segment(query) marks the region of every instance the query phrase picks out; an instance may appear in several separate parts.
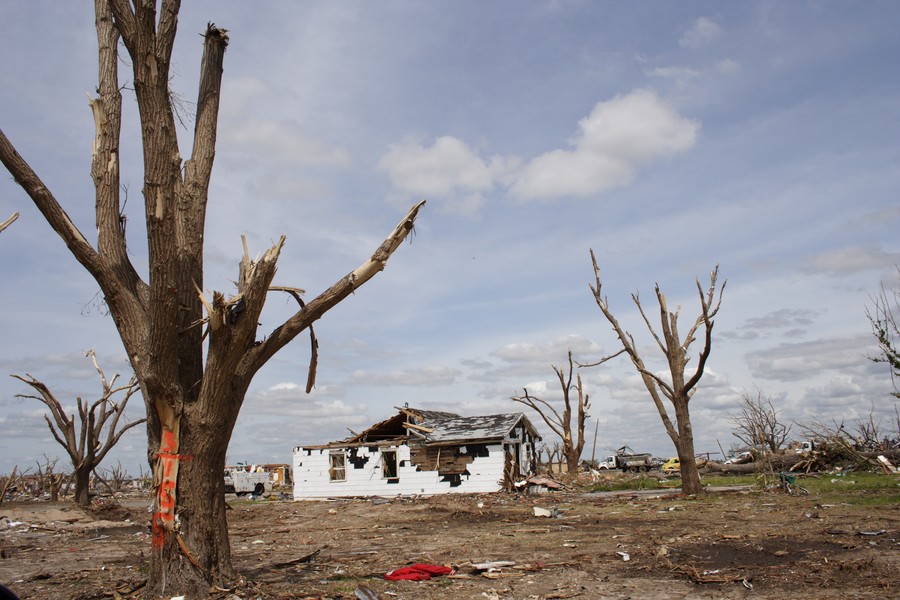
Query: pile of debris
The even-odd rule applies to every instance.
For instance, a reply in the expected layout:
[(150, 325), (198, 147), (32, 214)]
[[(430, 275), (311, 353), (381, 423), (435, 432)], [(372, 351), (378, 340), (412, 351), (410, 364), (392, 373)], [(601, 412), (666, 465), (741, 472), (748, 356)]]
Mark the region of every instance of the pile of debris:
[(845, 440), (839, 438), (817, 443), (813, 450), (800, 454), (789, 450), (774, 454), (770, 453), (755, 455), (751, 462), (724, 464), (711, 461), (705, 466), (707, 472), (740, 474), (745, 473), (780, 471), (803, 472), (808, 473), (839, 469), (845, 471), (870, 471), (890, 473), (897, 473), (896, 465), (900, 464), (900, 450), (887, 450), (883, 451), (861, 450)]
[(812, 472), (828, 470), (838, 467), (846, 471), (874, 471), (891, 473), (896, 472), (895, 462), (900, 461), (900, 451), (896, 450), (884, 451), (860, 450), (839, 437), (836, 442), (820, 444), (812, 451), (799, 457), (789, 470), (793, 471)]

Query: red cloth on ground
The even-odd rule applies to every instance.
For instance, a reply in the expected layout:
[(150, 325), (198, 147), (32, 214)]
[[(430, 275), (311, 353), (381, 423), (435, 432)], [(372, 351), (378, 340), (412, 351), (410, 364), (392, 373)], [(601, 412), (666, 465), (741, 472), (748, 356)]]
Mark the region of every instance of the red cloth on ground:
[(390, 571), (385, 574), (385, 579), (392, 580), (409, 580), (413, 581), (428, 580), (435, 576), (450, 575), (456, 573), (452, 568), (436, 565), (419, 563)]

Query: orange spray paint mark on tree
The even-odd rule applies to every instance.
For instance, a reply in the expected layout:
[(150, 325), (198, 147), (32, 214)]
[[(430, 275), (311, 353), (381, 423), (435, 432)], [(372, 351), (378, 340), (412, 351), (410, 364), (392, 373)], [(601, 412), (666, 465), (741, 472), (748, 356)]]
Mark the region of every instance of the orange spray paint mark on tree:
[(157, 486), (156, 509), (152, 518), (152, 543), (154, 547), (160, 548), (164, 545), (166, 533), (174, 530), (175, 520), (176, 486), (179, 459), (178, 450), (178, 438), (174, 431), (163, 429), (161, 439), (159, 452), (157, 456)]

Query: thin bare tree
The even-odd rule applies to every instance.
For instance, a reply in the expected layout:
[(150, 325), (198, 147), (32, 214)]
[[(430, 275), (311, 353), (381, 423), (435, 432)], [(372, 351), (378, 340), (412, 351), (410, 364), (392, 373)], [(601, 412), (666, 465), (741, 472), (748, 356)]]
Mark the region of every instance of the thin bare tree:
[[(872, 332), (878, 341), (879, 355), (869, 358), (875, 362), (887, 364), (889, 369), (894, 390), (893, 396), (900, 398), (900, 353), (900, 330), (897, 319), (900, 314), (900, 288), (889, 290), (882, 284), (879, 293), (871, 297), (872, 305), (866, 309), (866, 314), (871, 326)], [(898, 280), (900, 280), (900, 267), (898, 267)]]
[(0, 476), (0, 504), (2, 504), (10, 490), (15, 488), (16, 481), (21, 477), (22, 473), (17, 473), (18, 469), (16, 464), (8, 476)]
[(568, 369), (551, 365), (557, 376), (562, 394), (562, 413), (549, 401), (529, 393), (528, 388), (523, 388), (523, 395), (510, 397), (515, 402), (523, 404), (536, 411), (553, 433), (561, 439), (561, 452), (565, 459), (569, 474), (576, 473), (585, 441), (584, 436), (584, 429), (586, 421), (589, 417), (588, 411), (590, 407), (589, 396), (584, 393), (580, 373), (575, 376), (575, 381), (573, 385), (573, 376), (575, 368), (571, 350), (568, 351)]
[(76, 397), (77, 413), (67, 414), (61, 402), (44, 383), (29, 374), (23, 376), (15, 374), (11, 376), (24, 382), (36, 391), (39, 395), (17, 394), (16, 397), (38, 400), (47, 406), (52, 416), (44, 415), (45, 420), (55, 440), (66, 450), (73, 464), (75, 485), (75, 502), (87, 506), (90, 502), (90, 475), (129, 429), (145, 422), (146, 417), (119, 425), (130, 399), (140, 389), (135, 375), (124, 385), (117, 386), (119, 373), (108, 380), (98, 363), (95, 352), (91, 350), (87, 353), (100, 377), (102, 388), (100, 398), (91, 403)]
[(772, 453), (779, 451), (787, 443), (791, 427), (780, 420), (771, 398), (763, 393), (761, 389), (757, 387), (755, 397), (746, 390), (742, 391), (738, 414), (734, 415), (729, 418), (734, 426), (733, 435), (751, 449), (764, 449)]
[(55, 469), (59, 459), (57, 457), (51, 458), (44, 453), (43, 462), (38, 461), (36, 474), (38, 482), (38, 487), (41, 494), (45, 493), (49, 493), (51, 502), (55, 502), (59, 500), (59, 494), (63, 484), (67, 477), (66, 473), (56, 473)]
[[(228, 444), (247, 391), (256, 373), (277, 353), (322, 316), (386, 267), (387, 260), (409, 235), (424, 201), (415, 204), (367, 260), (309, 301), (269, 333), (257, 331), (285, 238), (281, 238), (254, 262), (245, 243), (234, 296), (214, 291), (209, 300), (204, 293), (204, 235), (208, 197), (215, 154), (227, 31), (210, 23), (204, 34), (192, 147), (185, 161), (179, 147), (170, 69), (181, 4), (179, 0), (94, 0), (98, 48), (98, 95), (89, 100), (96, 128), (91, 160), (97, 236), (95, 245), (76, 226), (52, 192), (0, 130), (0, 159), (74, 256), (98, 284), (141, 387), (147, 416), (148, 460), (153, 470), (154, 502), (147, 596), (207, 597), (212, 586), (225, 587), (237, 577), (231, 559), (222, 476)], [(144, 278), (132, 263), (126, 242), (120, 167), (121, 163), (122, 90), (133, 91), (139, 112), (143, 163), (142, 192), (148, 256)], [(119, 67), (130, 74), (130, 85), (119, 84)], [(308, 387), (312, 386), (316, 355), (313, 349)], [(120, 57), (120, 43), (129, 57)]]
[[(673, 312), (669, 312), (665, 296), (656, 284), (655, 289), (658, 302), (662, 332), (662, 338), (657, 334), (636, 293), (632, 294), (632, 298), (657, 346), (665, 358), (668, 366), (668, 379), (648, 369), (639, 353), (632, 335), (623, 329), (609, 308), (606, 298), (602, 295), (599, 268), (593, 250), (589, 250), (596, 280), (590, 287), (599, 308), (612, 327), (654, 402), (666, 430), (676, 449), (680, 462), (682, 490), (685, 494), (698, 494), (701, 490), (698, 468), (694, 452), (694, 439), (689, 410), (689, 403), (703, 374), (712, 346), (713, 319), (719, 310), (726, 281), (718, 288), (718, 266), (711, 272), (709, 287), (705, 293), (698, 279), (696, 283), (701, 306), (700, 314), (695, 320), (682, 341), (677, 324), (681, 306)], [(687, 372), (689, 350), (699, 330), (703, 338), (703, 345), (698, 354), (697, 366), (692, 374)], [(667, 399), (674, 409), (674, 420), (670, 417), (662, 398)]]
[[(576, 473), (586, 440), (584, 432), (590, 406), (588, 394), (584, 393), (580, 372), (576, 376), (573, 384), (573, 376), (577, 362), (573, 360), (572, 351), (568, 350), (568, 369), (551, 365), (557, 376), (562, 394), (562, 413), (548, 400), (535, 396), (529, 392), (527, 388), (523, 388), (523, 395), (511, 397), (511, 400), (525, 405), (536, 411), (551, 430), (561, 441), (560, 453), (566, 462), (568, 473)], [(625, 351), (620, 351), (591, 366), (595, 366), (613, 358)]]

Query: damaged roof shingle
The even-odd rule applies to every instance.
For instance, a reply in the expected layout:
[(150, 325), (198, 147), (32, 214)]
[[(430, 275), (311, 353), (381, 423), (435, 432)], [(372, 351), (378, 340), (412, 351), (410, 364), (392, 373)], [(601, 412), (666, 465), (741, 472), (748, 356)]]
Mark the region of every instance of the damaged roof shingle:
[(410, 409), (401, 410), (416, 418), (416, 424), (431, 430), (423, 435), (428, 442), (451, 442), (449, 441), (500, 439), (506, 437), (519, 421), (524, 417), (523, 413), (513, 413), (465, 417), (451, 413)]
[(325, 448), (361, 444), (395, 442), (413, 438), (425, 443), (439, 445), (443, 444), (492, 441), (505, 439), (521, 421), (534, 438), (541, 439), (523, 413), (512, 413), (467, 417), (448, 412), (423, 410), (406, 407), (398, 409), (399, 413), (369, 427), (363, 431), (343, 440), (326, 444)]

